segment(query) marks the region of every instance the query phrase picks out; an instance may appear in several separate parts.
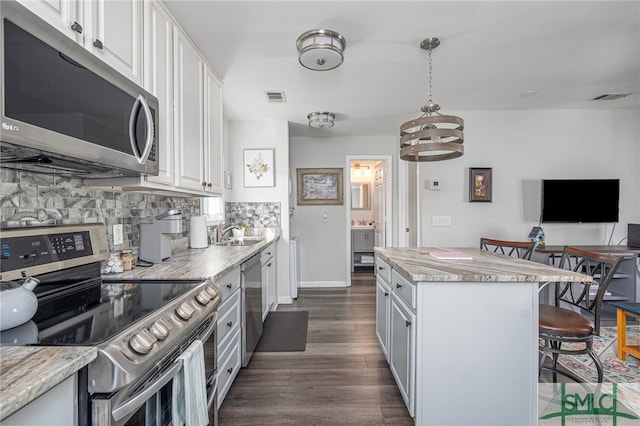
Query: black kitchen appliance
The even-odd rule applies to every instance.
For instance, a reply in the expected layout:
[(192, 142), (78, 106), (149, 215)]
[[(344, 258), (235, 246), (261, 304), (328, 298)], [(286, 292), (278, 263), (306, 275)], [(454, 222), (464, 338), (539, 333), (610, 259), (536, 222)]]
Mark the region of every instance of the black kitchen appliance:
[(628, 235), (627, 245), (630, 247), (636, 247), (640, 248), (640, 224), (635, 224), (629, 223), (628, 226), (628, 232), (627, 237)]
[[(217, 328), (217, 307), (220, 301), (219, 284), (208, 280), (107, 280), (100, 277), (100, 261), (107, 257), (108, 251), (105, 228), (102, 224), (50, 227), (3, 229), (0, 240), (2, 262), (0, 268), (3, 280), (18, 280), (22, 275), (31, 276), (41, 281), (34, 290), (38, 299), (38, 309), (32, 320), (21, 326), (1, 332), (2, 344), (61, 346), (76, 345), (97, 347), (98, 355), (80, 376), (79, 396), (88, 403), (79, 405), (80, 424), (107, 425), (171, 424), (172, 380), (181, 367), (178, 357), (196, 340), (203, 341), (210, 424), (215, 424), (216, 408)], [(30, 333), (26, 336), (19, 331), (22, 327)], [(30, 334), (35, 326), (38, 335)]]

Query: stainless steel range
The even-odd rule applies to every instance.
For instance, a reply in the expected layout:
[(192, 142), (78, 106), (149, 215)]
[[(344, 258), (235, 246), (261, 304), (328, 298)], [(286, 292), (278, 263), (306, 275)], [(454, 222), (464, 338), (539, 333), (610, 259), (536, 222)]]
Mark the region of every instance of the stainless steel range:
[[(100, 262), (109, 256), (104, 224), (90, 224), (40, 228), (3, 229), (0, 239), (2, 261), (0, 269), (4, 281), (32, 277), (40, 281), (34, 289), (38, 300), (38, 308), (34, 317), (27, 323), (0, 333), (2, 344), (97, 346), (98, 358), (89, 364), (80, 387), (86, 389), (87, 406), (78, 408), (81, 424), (105, 425), (172, 424), (172, 381), (183, 365), (177, 358), (196, 340), (203, 341), (210, 424), (215, 423), (217, 307), (220, 301), (220, 289), (218, 283), (207, 280), (107, 280), (100, 277)], [(19, 329), (34, 330), (35, 325), (38, 335), (21, 334)]]

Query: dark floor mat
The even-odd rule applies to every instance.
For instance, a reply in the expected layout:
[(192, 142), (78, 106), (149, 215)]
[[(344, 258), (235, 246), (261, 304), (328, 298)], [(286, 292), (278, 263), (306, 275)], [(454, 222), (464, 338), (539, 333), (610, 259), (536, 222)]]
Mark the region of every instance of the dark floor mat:
[(264, 323), (262, 336), (256, 348), (255, 352), (276, 352), (299, 351), (305, 351), (309, 315), (308, 311), (293, 311), (289, 312), (270, 312), (267, 317)]

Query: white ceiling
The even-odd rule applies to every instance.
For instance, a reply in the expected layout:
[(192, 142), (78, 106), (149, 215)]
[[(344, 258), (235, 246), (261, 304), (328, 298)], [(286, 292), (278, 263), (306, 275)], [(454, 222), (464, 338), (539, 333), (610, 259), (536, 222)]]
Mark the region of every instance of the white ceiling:
[[(420, 41), (428, 37), (439, 37), (442, 45), (433, 51), (433, 100), (442, 106), (441, 113), (459, 115), (463, 111), (480, 110), (640, 108), (640, 1), (300, 1), (241, 1), (165, 0), (166, 5), (224, 81), (225, 115), (231, 121), (259, 121), (271, 118), (289, 120), (291, 136), (342, 136), (399, 135), (399, 124), (418, 116), (427, 99), (427, 52), (419, 48)], [(343, 35), (347, 42), (344, 63), (334, 70), (319, 72), (305, 69), (298, 63), (296, 40), (305, 31), (320, 28), (332, 29)], [(324, 130), (308, 129), (306, 114), (322, 110), (336, 113), (335, 128)], [(284, 91), (287, 102), (283, 104), (267, 102), (264, 91)], [(593, 101), (594, 97), (609, 93), (632, 93), (621, 100)], [(521, 92), (538, 91), (537, 96), (523, 97)]]

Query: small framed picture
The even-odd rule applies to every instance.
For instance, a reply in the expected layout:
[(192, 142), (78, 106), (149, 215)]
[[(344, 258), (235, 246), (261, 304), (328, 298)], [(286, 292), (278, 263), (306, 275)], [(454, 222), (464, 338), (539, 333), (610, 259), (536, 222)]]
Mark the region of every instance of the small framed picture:
[(492, 202), (492, 168), (469, 168), (469, 202)]
[(275, 187), (274, 161), (274, 149), (245, 149), (243, 158), (244, 184), (245, 187)]
[(343, 205), (343, 168), (297, 168), (297, 205)]

